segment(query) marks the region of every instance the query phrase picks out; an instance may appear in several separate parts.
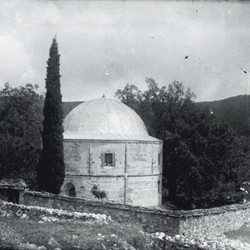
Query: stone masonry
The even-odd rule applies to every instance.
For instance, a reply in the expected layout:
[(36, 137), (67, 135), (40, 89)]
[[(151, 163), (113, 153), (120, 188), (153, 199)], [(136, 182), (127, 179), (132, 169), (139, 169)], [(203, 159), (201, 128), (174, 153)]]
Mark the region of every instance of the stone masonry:
[(182, 235), (190, 239), (198, 237), (214, 237), (220, 235), (229, 230), (235, 230), (241, 227), (250, 216), (250, 203), (232, 205), (209, 209), (200, 209), (187, 211), (179, 210), (169, 210), (153, 209), (113, 203), (95, 201), (52, 194), (26, 191), (23, 198), (23, 204), (26, 205), (40, 206), (67, 210), (72, 211), (99, 213), (109, 215), (113, 219), (119, 222), (126, 223), (126, 222), (142, 224), (144, 230), (151, 233), (158, 232), (163, 232), (171, 236), (178, 235)]

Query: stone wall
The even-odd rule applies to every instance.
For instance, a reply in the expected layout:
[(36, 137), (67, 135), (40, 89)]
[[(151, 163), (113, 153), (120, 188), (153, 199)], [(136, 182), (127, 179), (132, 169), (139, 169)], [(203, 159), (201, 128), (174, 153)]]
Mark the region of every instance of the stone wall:
[(110, 215), (113, 220), (124, 223), (128, 222), (131, 223), (140, 223), (143, 227), (144, 230), (151, 233), (156, 232), (166, 232), (168, 235), (173, 236), (179, 233), (179, 219), (174, 215), (173, 211), (169, 210), (168, 212), (159, 210), (120, 204), (106, 203), (108, 202), (102, 203), (102, 202), (83, 199), (45, 193), (26, 191), (24, 194), (23, 204), (29, 206), (39, 206), (60, 209), (68, 210), (70, 211), (87, 212)]
[(183, 235), (188, 238), (203, 238), (206, 236), (211, 237), (220, 235), (229, 230), (235, 230), (241, 227), (250, 217), (250, 203), (240, 204), (208, 209), (199, 209), (190, 211), (153, 209), (120, 204), (116, 204), (69, 197), (60, 195), (53, 195), (45, 193), (33, 192), (25, 191), (23, 198), (23, 204), (25, 205), (42, 206), (52, 208), (62, 209), (71, 211), (88, 212), (110, 215), (113, 220), (124, 223), (138, 223), (142, 224), (144, 230), (151, 233), (156, 232), (163, 232), (168, 235), (173, 236), (178, 234)]
[(200, 209), (189, 211), (185, 214), (185, 212), (182, 212), (182, 216), (180, 218), (180, 224), (179, 233), (189, 238), (192, 238), (201, 236), (206, 237), (206, 236), (211, 237), (217, 236), (227, 231), (235, 230), (241, 227), (245, 223), (250, 220), (250, 202), (243, 204), (237, 204), (220, 207), (208, 209)]

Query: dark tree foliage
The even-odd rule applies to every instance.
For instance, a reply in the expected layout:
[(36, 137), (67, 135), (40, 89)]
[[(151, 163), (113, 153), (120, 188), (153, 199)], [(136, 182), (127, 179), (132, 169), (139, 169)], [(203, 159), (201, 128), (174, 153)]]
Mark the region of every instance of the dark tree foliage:
[(169, 134), (165, 141), (164, 148), (166, 153), (165, 158), (165, 175), (169, 182), (170, 199), (179, 207), (187, 209), (194, 208), (203, 208), (241, 202), (243, 198), (243, 194), (240, 189), (242, 185), (249, 177), (249, 170), (248, 166), (249, 158), (249, 148), (247, 143), (241, 138), (237, 137), (227, 124), (210, 121), (204, 119), (192, 126), (187, 125), (184, 129), (179, 129), (178, 134)]
[(7, 82), (2, 90), (0, 90), (0, 179), (5, 178), (13, 178), (15, 179), (20, 178), (24, 179), (29, 188), (36, 189), (36, 173), (41, 143), (40, 140), (40, 128), (42, 124), (42, 119), (43, 117), (42, 112), (44, 97), (36, 92), (38, 86), (29, 84), (22, 86), (13, 88)]
[(190, 117), (185, 112), (189, 110), (189, 106), (193, 104), (192, 100), (195, 96), (188, 88), (185, 92), (183, 85), (179, 82), (175, 81), (167, 86), (159, 87), (155, 80), (151, 78), (146, 78), (146, 82), (148, 85), (148, 89), (143, 92), (134, 85), (127, 84), (123, 90), (117, 90), (115, 94), (121, 101), (136, 111), (140, 116), (145, 123), (148, 130), (149, 134), (163, 140), (165, 136), (165, 132), (166, 130), (174, 132), (176, 125), (183, 122), (182, 116)]
[(40, 154), (40, 149), (29, 143), (22, 138), (14, 136), (11, 136), (7, 134), (0, 134), (0, 179), (7, 178), (18, 179), (20, 178), (24, 180), (29, 188), (36, 189), (37, 185), (36, 180), (36, 172), (37, 166), (39, 159)]
[(56, 194), (60, 193), (60, 188), (63, 183), (65, 174), (64, 158), (63, 149), (63, 125), (62, 127), (63, 120), (62, 99), (60, 87), (59, 59), (58, 46), (56, 39), (54, 38), (51, 46), (47, 69), (46, 86), (47, 92), (46, 92), (44, 108), (44, 117), (42, 135), (42, 145), (43, 145), (39, 164), (38, 169), (37, 177), (39, 189)]
[(135, 110), (141, 117), (144, 121), (150, 134), (162, 140), (163, 140), (163, 178), (168, 181), (162, 183), (169, 189), (169, 195), (168, 199), (180, 208), (189, 209), (216, 206), (242, 201), (243, 195), (240, 189), (242, 183), (248, 179), (250, 175), (250, 171), (247, 165), (249, 158), (249, 149), (247, 141), (243, 138), (236, 136), (226, 123), (216, 121), (208, 109), (201, 110), (195, 104), (193, 100), (195, 96), (189, 89), (185, 90), (182, 84), (176, 81), (167, 86), (159, 87), (157, 83), (151, 78), (147, 78), (148, 89), (142, 93), (136, 86), (127, 84), (125, 88), (116, 92), (116, 96), (123, 102)]
[(38, 85), (27, 84), (23, 86), (13, 88), (7, 82), (4, 87), (0, 92), (0, 134), (8, 134), (14, 136), (23, 138), (26, 141), (40, 148), (41, 143), (40, 138), (40, 130), (42, 122), (43, 116), (42, 112), (44, 101), (44, 96), (37, 93)]

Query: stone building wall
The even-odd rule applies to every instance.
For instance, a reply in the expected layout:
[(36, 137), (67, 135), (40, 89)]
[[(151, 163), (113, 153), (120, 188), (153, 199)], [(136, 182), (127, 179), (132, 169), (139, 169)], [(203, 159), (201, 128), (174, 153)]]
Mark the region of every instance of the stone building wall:
[[(91, 192), (93, 185), (99, 185), (100, 190), (104, 190), (107, 194), (108, 200), (113, 202), (127, 204), (145, 206), (157, 206), (161, 205), (161, 189), (162, 167), (162, 143), (159, 141), (154, 142), (140, 141), (122, 141), (74, 140), (68, 139), (64, 141), (64, 150), (66, 170), (66, 176), (62, 190), (62, 194), (68, 194), (67, 185), (70, 183), (74, 185), (76, 190), (76, 197), (91, 199), (93, 196)], [(105, 166), (103, 160), (104, 153), (111, 153), (114, 157), (114, 166)]]
[(142, 224), (144, 230), (151, 233), (156, 232), (164, 232), (168, 235), (173, 236), (179, 234), (184, 235), (188, 238), (203, 238), (207, 236), (211, 237), (220, 235), (225, 232), (231, 230), (235, 230), (241, 227), (250, 217), (250, 203), (240, 204), (208, 209), (203, 209), (188, 211), (151, 209), (143, 207), (138, 207), (127, 205), (102, 202), (56, 195), (54, 195), (43, 193), (26, 191), (23, 196), (22, 204), (26, 205), (41, 206), (68, 210), (70, 211), (89, 212), (110, 215), (112, 219), (116, 220), (123, 223), (129, 222)]

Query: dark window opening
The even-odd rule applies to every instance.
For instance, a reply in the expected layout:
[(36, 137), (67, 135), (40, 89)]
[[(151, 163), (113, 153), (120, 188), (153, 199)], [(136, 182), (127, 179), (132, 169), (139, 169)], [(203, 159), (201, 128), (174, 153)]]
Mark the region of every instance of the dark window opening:
[(158, 166), (162, 165), (161, 164), (161, 154), (159, 152), (158, 157)]
[(158, 180), (158, 193), (161, 193), (161, 182), (162, 181)]
[(66, 187), (67, 187), (67, 195), (72, 197), (76, 197), (76, 190), (75, 186), (71, 183), (68, 183)]
[(114, 166), (114, 157), (112, 153), (105, 153), (104, 158), (104, 166)]
[(76, 191), (74, 186), (72, 186), (69, 190), (69, 196), (74, 197), (76, 197)]
[(0, 199), (10, 202), (16, 203), (19, 204), (19, 196), (20, 192), (19, 190), (7, 189), (0, 189)]

